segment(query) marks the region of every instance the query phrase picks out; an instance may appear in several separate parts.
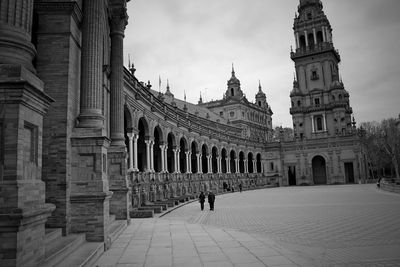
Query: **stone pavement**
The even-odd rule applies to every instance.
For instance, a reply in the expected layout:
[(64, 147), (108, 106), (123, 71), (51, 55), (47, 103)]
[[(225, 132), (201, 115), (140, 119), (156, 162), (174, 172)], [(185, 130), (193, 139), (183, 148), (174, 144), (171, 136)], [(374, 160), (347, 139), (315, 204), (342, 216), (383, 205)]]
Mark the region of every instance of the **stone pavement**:
[(326, 266), (400, 266), (400, 195), (379, 191), (372, 185), (342, 185), (337, 186), (293, 187), (267, 189), (228, 194), (217, 196), (215, 211), (200, 211), (198, 202), (194, 202), (181, 207), (159, 218), (134, 220), (127, 229), (112, 246), (97, 262), (97, 266)]

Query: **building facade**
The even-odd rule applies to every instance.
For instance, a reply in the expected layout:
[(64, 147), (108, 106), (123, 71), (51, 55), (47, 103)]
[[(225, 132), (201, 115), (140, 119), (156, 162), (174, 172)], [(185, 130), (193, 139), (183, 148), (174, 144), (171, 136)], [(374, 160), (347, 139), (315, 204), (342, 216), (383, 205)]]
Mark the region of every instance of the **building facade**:
[(339, 77), (338, 65), (340, 56), (333, 46), (331, 28), (319, 1), (301, 0), (298, 8), (299, 14), (294, 23), (296, 50), (291, 53), (296, 69), (296, 77), (291, 95), (293, 123), (296, 138), (292, 140), (272, 140), (272, 110), (260, 85), (254, 103), (247, 100), (233, 68), (224, 97), (220, 100), (196, 105), (175, 98), (168, 83), (165, 93), (156, 92), (136, 77), (133, 65), (127, 69), (123, 67), (123, 43), (125, 27), (127, 23), (126, 0), (81, 0), (62, 2), (55, 0), (2, 0), (0, 9), (0, 266), (32, 266), (49, 264), (46, 253), (51, 245), (48, 235), (58, 228), (65, 238), (80, 234), (85, 241), (102, 243), (106, 249), (112, 241), (115, 222), (129, 224), (130, 217), (157, 205), (165, 205), (175, 200), (197, 195), (201, 191), (221, 192), (242, 184), (245, 189), (282, 185), (349, 183), (357, 182), (364, 176), (362, 159), (355, 127), (352, 123), (349, 95)]

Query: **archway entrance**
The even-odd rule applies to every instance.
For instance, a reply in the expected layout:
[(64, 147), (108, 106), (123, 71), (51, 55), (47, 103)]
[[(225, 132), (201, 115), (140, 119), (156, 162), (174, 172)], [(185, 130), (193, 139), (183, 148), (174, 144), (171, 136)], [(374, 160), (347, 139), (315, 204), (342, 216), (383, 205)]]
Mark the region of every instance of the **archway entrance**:
[(313, 176), (314, 184), (316, 185), (327, 184), (326, 165), (325, 159), (321, 156), (317, 156), (313, 158), (312, 163)]
[(289, 165), (288, 170), (289, 186), (295, 186), (296, 184), (296, 166), (290, 166)]

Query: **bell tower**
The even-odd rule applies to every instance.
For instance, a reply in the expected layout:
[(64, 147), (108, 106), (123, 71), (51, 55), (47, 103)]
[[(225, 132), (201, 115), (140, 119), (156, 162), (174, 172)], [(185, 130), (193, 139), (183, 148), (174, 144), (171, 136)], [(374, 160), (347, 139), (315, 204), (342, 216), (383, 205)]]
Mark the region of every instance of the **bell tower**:
[(320, 138), (337, 135), (345, 135), (351, 132), (352, 128), (351, 119), (352, 109), (349, 103), (349, 95), (339, 77), (339, 64), (341, 60), (339, 53), (335, 48), (333, 42), (331, 25), (323, 10), (323, 3), (319, 0), (301, 0), (298, 9), (298, 14), (296, 13), (293, 27), (296, 47), (294, 51), (291, 51), (291, 58), (295, 64), (295, 78), (290, 96), (292, 105), (290, 111), (292, 117), (295, 136), (301, 139), (305, 138), (308, 139)]

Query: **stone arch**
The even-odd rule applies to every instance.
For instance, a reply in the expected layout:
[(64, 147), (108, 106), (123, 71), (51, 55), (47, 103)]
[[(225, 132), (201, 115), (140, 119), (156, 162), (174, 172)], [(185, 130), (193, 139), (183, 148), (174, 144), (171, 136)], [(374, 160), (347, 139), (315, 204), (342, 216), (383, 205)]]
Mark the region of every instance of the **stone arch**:
[(256, 160), (256, 166), (257, 170), (256, 171), (257, 173), (261, 173), (262, 171), (262, 162), (261, 153), (257, 153)]
[(253, 166), (254, 168), (253, 162), (254, 158), (253, 160), (253, 153), (251, 152), (249, 152), (247, 157), (248, 159), (248, 163), (247, 161), (248, 167), (248, 173), (254, 173), (254, 169)]
[(232, 149), (230, 152), (230, 167), (231, 173), (236, 173), (236, 161), (235, 163), (236, 155), (236, 151)]
[(153, 155), (154, 169), (155, 172), (162, 172), (162, 161), (161, 163), (162, 157), (161, 153), (162, 155), (161, 145), (164, 145), (163, 132), (160, 126), (158, 124), (154, 129), (153, 133), (154, 137)]
[(317, 155), (312, 158), (312, 171), (314, 184), (319, 185), (323, 184), (327, 184), (327, 167), (326, 160), (323, 156), (319, 155)]
[(169, 132), (167, 135), (167, 171), (170, 173), (176, 172), (178, 170), (175, 170), (175, 161), (174, 150), (176, 147), (176, 139), (174, 134), (172, 133), (174, 132)]
[(213, 173), (217, 173), (218, 171), (218, 155), (219, 157), (218, 148), (215, 146), (213, 146), (212, 149), (212, 169), (211, 169)]
[(208, 173), (208, 160), (207, 155), (208, 157), (209, 152), (207, 144), (203, 143), (201, 149), (202, 158), (201, 156), (202, 167), (203, 173)]
[(192, 173), (198, 173), (199, 171), (197, 160), (197, 155), (199, 152), (199, 150), (197, 142), (193, 140), (191, 143), (191, 168)]
[(138, 121), (138, 139), (137, 143), (138, 149), (137, 153), (138, 161), (138, 166), (137, 166), (140, 172), (144, 172), (149, 170), (150, 167), (148, 162), (147, 161), (147, 147), (146, 143), (149, 139), (149, 126), (148, 122), (145, 117), (141, 117)]
[(302, 35), (299, 37), (300, 45), (299, 43), (300, 47), (300, 48), (305, 49), (306, 47), (306, 40), (304, 35)]
[(228, 155), (227, 154), (227, 150), (224, 148), (222, 148), (221, 153), (221, 172), (223, 173), (227, 173), (228, 168), (227, 164), (227, 160), (226, 160)]
[(182, 173), (186, 173), (188, 170), (187, 166), (186, 153), (187, 153), (189, 149), (188, 142), (184, 136), (182, 136), (179, 141), (179, 162), (180, 170), (178, 170)]
[(244, 173), (244, 163), (245, 155), (243, 151), (240, 151), (239, 154), (239, 171), (240, 173)]

